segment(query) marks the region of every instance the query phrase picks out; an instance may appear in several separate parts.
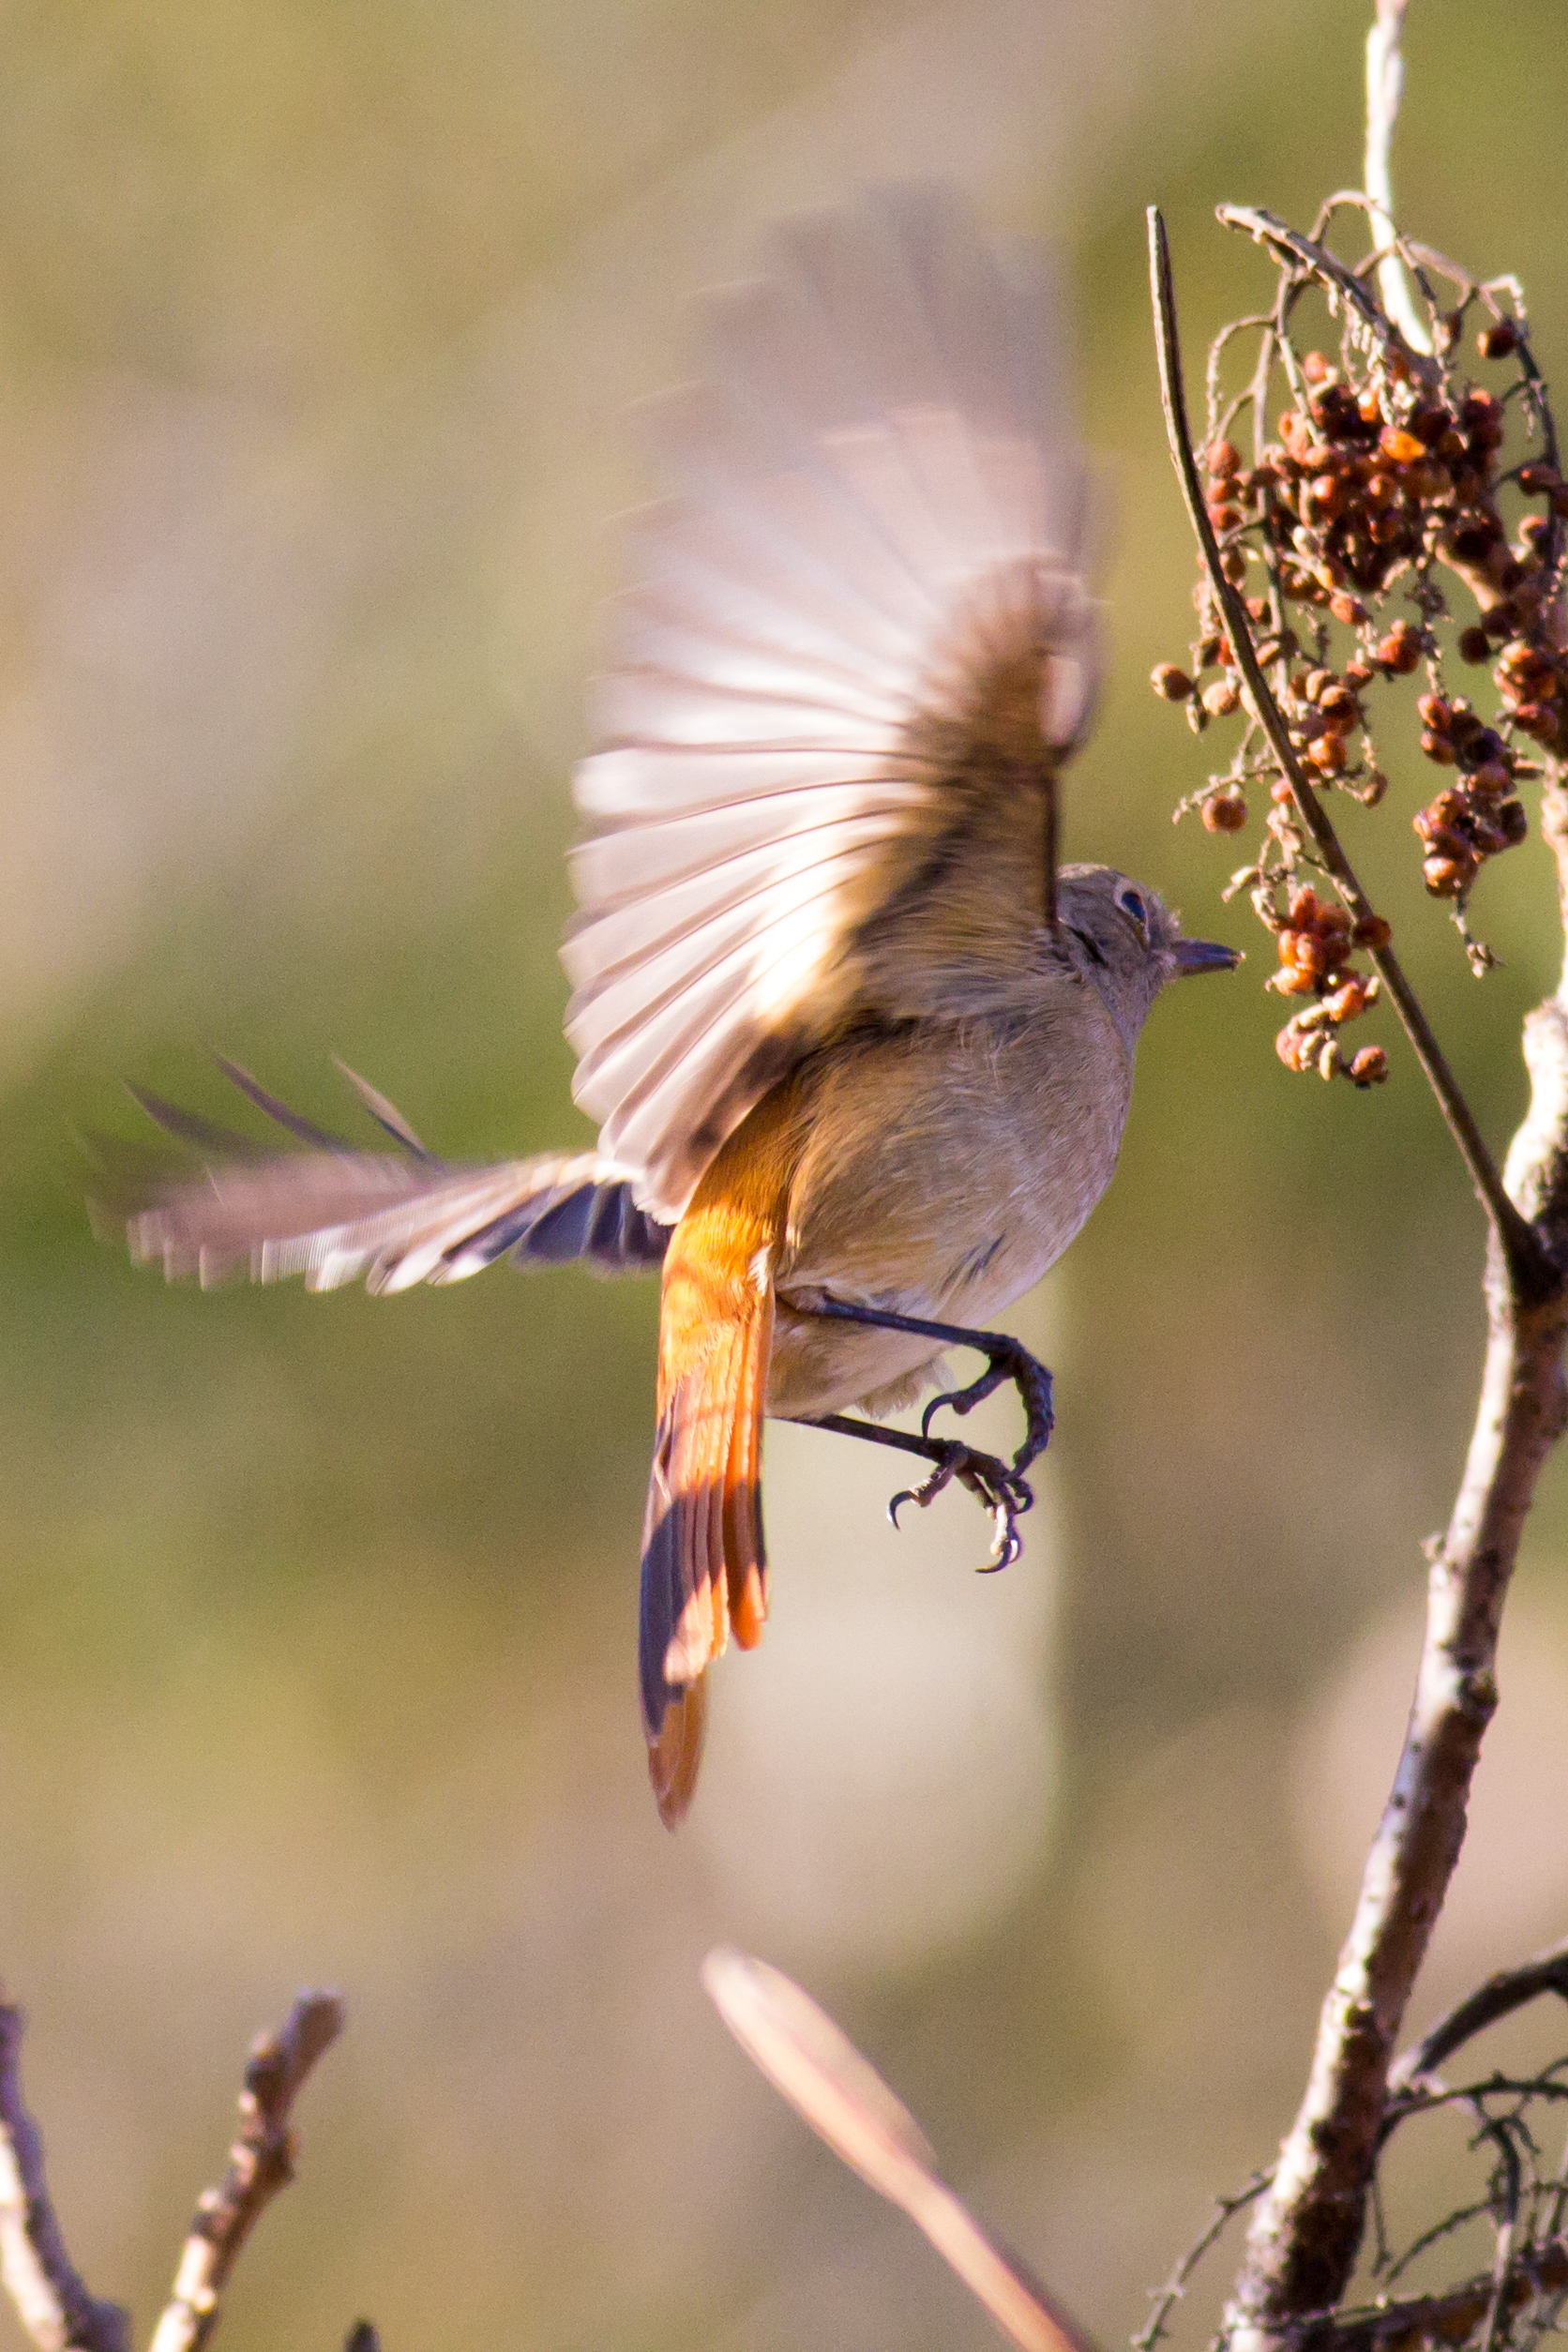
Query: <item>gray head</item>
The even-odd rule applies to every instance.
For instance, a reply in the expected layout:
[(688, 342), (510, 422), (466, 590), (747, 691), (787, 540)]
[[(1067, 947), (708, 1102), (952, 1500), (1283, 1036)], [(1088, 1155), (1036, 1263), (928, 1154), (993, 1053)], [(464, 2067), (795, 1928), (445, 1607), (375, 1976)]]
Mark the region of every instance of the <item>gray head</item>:
[(1071, 865), (1061, 867), (1058, 878), (1059, 929), (1075, 963), (1097, 988), (1130, 1049), (1156, 996), (1170, 980), (1200, 972), (1231, 969), (1242, 960), (1238, 952), (1214, 942), (1183, 938), (1179, 920), (1152, 890), (1107, 866)]

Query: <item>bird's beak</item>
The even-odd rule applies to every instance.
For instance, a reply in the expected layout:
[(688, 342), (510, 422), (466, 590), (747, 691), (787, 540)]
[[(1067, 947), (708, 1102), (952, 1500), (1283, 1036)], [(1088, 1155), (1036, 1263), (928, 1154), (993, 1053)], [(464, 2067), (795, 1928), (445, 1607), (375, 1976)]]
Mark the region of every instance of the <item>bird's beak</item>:
[(1184, 938), (1177, 942), (1175, 951), (1177, 976), (1186, 976), (1207, 972), (1234, 969), (1243, 959), (1239, 951), (1216, 942)]

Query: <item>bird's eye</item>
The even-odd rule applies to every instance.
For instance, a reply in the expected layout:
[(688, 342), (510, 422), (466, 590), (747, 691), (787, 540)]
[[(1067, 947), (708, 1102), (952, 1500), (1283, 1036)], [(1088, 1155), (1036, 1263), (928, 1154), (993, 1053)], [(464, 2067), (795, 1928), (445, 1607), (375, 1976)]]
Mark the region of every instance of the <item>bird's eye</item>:
[(1124, 884), (1115, 893), (1115, 903), (1131, 920), (1146, 946), (1150, 933), (1150, 914), (1148, 902), (1143, 894), (1131, 884)]

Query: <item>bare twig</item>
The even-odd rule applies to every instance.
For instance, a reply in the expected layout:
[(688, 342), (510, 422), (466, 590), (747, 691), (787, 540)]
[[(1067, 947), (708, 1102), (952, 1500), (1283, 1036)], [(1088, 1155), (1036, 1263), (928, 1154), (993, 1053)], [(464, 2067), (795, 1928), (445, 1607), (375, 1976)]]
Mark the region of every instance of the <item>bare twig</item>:
[(1144, 2328), (1132, 2338), (1132, 2352), (1153, 2352), (1166, 2335), (1171, 2313), (1184, 2298), (1187, 2284), (1205, 2256), (1212, 2250), (1236, 2214), (1250, 2206), (1269, 2186), (1272, 2175), (1259, 2172), (1241, 2191), (1215, 2198), (1214, 2209), (1201, 2233), (1176, 2264), (1163, 2288), (1155, 2292), (1150, 2317)]
[[(1249, 620), (1241, 596), (1224, 575), (1221, 555), (1204, 499), (1186, 412), (1168, 247), (1162, 217), (1153, 206), (1148, 215), (1162, 396), (1170, 445), (1191, 519), (1254, 712), (1269, 738), (1302, 822), (1349, 912), (1359, 921), (1371, 921), (1375, 912), (1351, 866), (1318, 793), (1308, 782), (1252, 643)], [(1537, 1236), (1508, 1196), (1497, 1166), (1391, 945), (1368, 950), (1395, 1007), (1507, 1259), (1513, 1283), (1523, 1295), (1555, 1290), (1558, 1279)], [(1233, 217), (1246, 226), (1271, 218), (1236, 213)]]
[[(1287, 2340), (1301, 2352), (1384, 2352), (1384, 2348), (1462, 2344), (1485, 2321), (1497, 2297), (1496, 2276), (1487, 2274), (1445, 2294), (1378, 2305), (1362, 2312), (1313, 2317), (1290, 2329)], [(1500, 2316), (1512, 2316), (1530, 2298), (1549, 2295), (1568, 2287), (1568, 2240), (1560, 2239), (1524, 2249), (1515, 2255)]]
[(988, 2235), (936, 2171), (934, 2156), (913, 2118), (831, 2019), (791, 1980), (765, 1964), (719, 1947), (703, 1962), (702, 1982), (728, 2027), (754, 2062), (833, 2150), (874, 2189), (907, 2212), (1012, 2341), (1028, 2352), (1095, 2352), (1092, 2341), (1017, 2260)]
[[(150, 2352), (202, 2352), (218, 2322), (221, 2296), (242, 2245), (267, 2203), (293, 2177), (290, 2118), (293, 2102), (312, 2068), (341, 2030), (344, 2011), (337, 1995), (309, 1991), (297, 1997), (280, 2031), (261, 2037), (252, 2047), (240, 2101), (240, 2123), (222, 2184), (203, 2194), (180, 2260), (172, 2297), (158, 2324)], [(351, 2339), (358, 2352), (369, 2352), (362, 2321)]]
[(1264, 207), (1222, 205), (1215, 214), (1223, 225), (1242, 230), (1295, 270), (1303, 281), (1313, 278), (1321, 285), (1330, 301), (1354, 314), (1356, 324), (1368, 340), (1380, 349), (1385, 361), (1396, 359), (1414, 375), (1427, 382), (1436, 378), (1437, 368), (1419, 344), (1412, 346), (1363, 285), (1360, 276), (1317, 241), (1304, 236)]
[(92, 2297), (68, 2257), (47, 2189), (41, 2137), (24, 2103), (20, 2079), (20, 2049), (24, 2022), (19, 2008), (0, 2002), (0, 2277), (28, 2334), (42, 2352), (129, 2352), (129, 2321), (126, 2311)]
[(1404, 2054), (1390, 2072), (1390, 2092), (1406, 2088), (1431, 2073), (1469, 2040), (1545, 1992), (1555, 1993), (1568, 2002), (1568, 1945), (1566, 1941), (1521, 1967), (1494, 1975), (1448, 2012), (1412, 2049)]
[[(1366, 40), (1366, 133), (1364, 156), (1364, 187), (1371, 203), (1371, 219), (1378, 246), (1392, 249), (1395, 239), (1391, 163), (1392, 140), (1403, 92), (1404, 73), (1401, 42), (1406, 0), (1377, 0), (1376, 18)], [(1386, 249), (1378, 268), (1378, 281), (1385, 310), (1415, 351), (1430, 352), (1429, 334), (1413, 303), (1405, 272), (1397, 254)]]

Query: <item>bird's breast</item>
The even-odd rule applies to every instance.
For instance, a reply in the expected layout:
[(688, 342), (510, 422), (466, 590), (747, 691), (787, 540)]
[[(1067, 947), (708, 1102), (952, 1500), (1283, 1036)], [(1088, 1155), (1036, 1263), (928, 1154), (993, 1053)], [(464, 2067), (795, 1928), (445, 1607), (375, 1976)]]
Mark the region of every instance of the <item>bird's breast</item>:
[(1063, 977), (1036, 1007), (957, 1022), (919, 1021), (830, 1048), (811, 1079), (808, 1135), (791, 1191), (788, 1232), (775, 1274), (780, 1302), (768, 1409), (802, 1418), (858, 1402), (891, 1403), (919, 1388), (918, 1372), (939, 1352), (927, 1341), (813, 1316), (810, 1304), (821, 1294), (923, 1319), (982, 1325), (1037, 1281), (1078, 1231), (1113, 1173), (1130, 1094), (1131, 1064), (1124, 1046), (1094, 989)]

